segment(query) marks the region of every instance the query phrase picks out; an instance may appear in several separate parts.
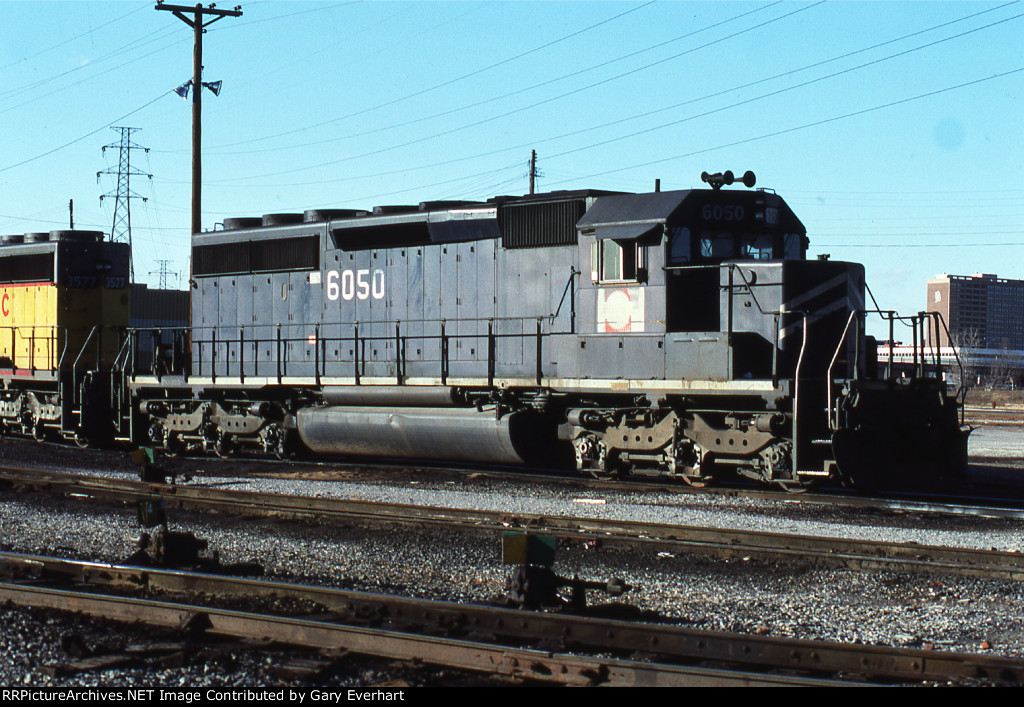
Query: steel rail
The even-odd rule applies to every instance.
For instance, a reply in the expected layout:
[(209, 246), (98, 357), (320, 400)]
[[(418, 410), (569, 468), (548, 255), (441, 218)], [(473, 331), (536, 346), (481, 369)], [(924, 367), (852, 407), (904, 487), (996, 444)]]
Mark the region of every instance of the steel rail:
[[(561, 473), (548, 469), (478, 469), (462, 467), (450, 468), (431, 466), (426, 471), (441, 474), (472, 474), (506, 482), (540, 483), (568, 487), (619, 492), (652, 491), (679, 496), (681, 502), (690, 497), (744, 498), (777, 503), (794, 503), (835, 507), (845, 507), (963, 517), (1024, 519), (1024, 497), (1016, 499), (924, 494), (893, 490), (886, 497), (861, 495), (840, 489), (790, 493), (742, 484), (714, 486), (698, 489), (653, 473), (637, 473), (627, 479), (603, 481), (573, 473)], [(222, 466), (224, 470), (215, 475), (229, 476), (249, 480), (261, 478), (302, 478), (293, 476), (292, 469), (314, 469), (318, 474), (325, 469), (346, 473), (373, 470), (386, 473), (396, 468), (405, 469), (407, 465), (396, 466), (394, 462), (380, 463), (302, 460), (291, 462), (259, 457), (230, 458), (208, 457), (196, 457), (179, 460), (185, 462), (201, 462), (206, 466)], [(255, 473), (239, 472), (238, 463), (267, 467), (268, 471)], [(977, 463), (991, 464), (1012, 461), (1003, 457), (973, 457)], [(41, 443), (24, 440), (11, 440), (35, 446)], [(289, 475), (282, 477), (276, 469), (289, 469)], [(182, 468), (176, 473), (183, 475), (190, 473)], [(60, 449), (68, 447), (42, 442)]]
[(124, 597), (97, 595), (79, 591), (24, 586), (0, 583), (0, 599), (24, 606), (82, 613), (110, 620), (168, 628), (194, 630), (201, 627), (207, 634), (333, 651), (346, 651), (358, 654), (437, 665), (521, 679), (573, 685), (638, 686), (849, 686), (848, 682), (789, 675), (778, 675), (585, 656), (488, 644), (471, 641), (336, 624), (325, 621)]
[(457, 527), (482, 532), (499, 532), (511, 529), (543, 533), (564, 539), (596, 541), (605, 546), (641, 547), (652, 552), (693, 553), (728, 558), (788, 559), (797, 562), (847, 567), (862, 570), (897, 570), (1015, 580), (1024, 580), (1024, 553), (781, 533), (655, 523), (400, 504), (175, 485), (157, 484), (133, 480), (21, 469), (0, 469), (0, 478), (42, 490), (59, 490), (66, 495), (132, 502), (159, 499), (170, 507), (250, 515), (304, 518), (374, 526)]
[[(880, 681), (987, 681), (1001, 684), (1024, 685), (1024, 661), (997, 656), (979, 655), (704, 631), (668, 625), (506, 609), (492, 606), (451, 603), (314, 586), (186, 572), (115, 565), (0, 552), (0, 570), (5, 576), (51, 583), (69, 580), (99, 587), (127, 588), (152, 592), (184, 592), (252, 601), (254, 597), (303, 601), (332, 612), (332, 622), (374, 622), (380, 628), (403, 626), (402, 632), (443, 633), (489, 645), (518, 648), (524, 643), (543, 643), (559, 653), (643, 654), (660, 664), (703, 663), (738, 665), (750, 670), (792, 670), (802, 676), (843, 675)], [(176, 621), (195, 621), (198, 614), (178, 615)], [(80, 599), (77, 593), (71, 600), (73, 610), (78, 610)], [(566, 673), (574, 682), (580, 674), (570, 671)]]

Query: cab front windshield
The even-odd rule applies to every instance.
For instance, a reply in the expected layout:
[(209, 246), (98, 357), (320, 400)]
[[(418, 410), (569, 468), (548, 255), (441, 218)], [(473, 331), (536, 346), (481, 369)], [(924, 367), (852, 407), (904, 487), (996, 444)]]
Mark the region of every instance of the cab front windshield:
[(689, 228), (674, 228), (669, 247), (669, 260), (671, 266), (679, 266), (735, 259), (757, 260), (782, 259), (800, 259), (799, 234), (785, 234), (780, 237), (767, 233), (746, 233), (730, 231), (702, 230), (695, 239)]

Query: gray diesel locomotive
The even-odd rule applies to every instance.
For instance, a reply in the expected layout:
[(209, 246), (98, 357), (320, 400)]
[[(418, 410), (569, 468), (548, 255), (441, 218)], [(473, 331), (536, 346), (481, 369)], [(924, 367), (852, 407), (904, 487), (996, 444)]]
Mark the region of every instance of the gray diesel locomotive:
[[(908, 474), (934, 481), (954, 480), (966, 466), (966, 441), (957, 400), (922, 356), (911, 375), (879, 377), (875, 343), (865, 332), (865, 277), (861, 264), (806, 259), (808, 241), (802, 224), (779, 195), (759, 188), (722, 189), (733, 177), (705, 174), (709, 189), (632, 194), (591, 191), (558, 192), (477, 202), (429, 202), (410, 207), (381, 206), (370, 211), (334, 210), (227, 220), (222, 230), (195, 234), (193, 241), (192, 322), (188, 332), (135, 332), (158, 340), (164, 354), (151, 371), (133, 378), (135, 436), (172, 452), (204, 449), (226, 454), (249, 450), (283, 455), (300, 445), (314, 453), (542, 465), (574, 464), (600, 478), (653, 469), (701, 486), (728, 472), (797, 490), (822, 479), (875, 487)], [(915, 332), (934, 321), (921, 316), (911, 319)]]

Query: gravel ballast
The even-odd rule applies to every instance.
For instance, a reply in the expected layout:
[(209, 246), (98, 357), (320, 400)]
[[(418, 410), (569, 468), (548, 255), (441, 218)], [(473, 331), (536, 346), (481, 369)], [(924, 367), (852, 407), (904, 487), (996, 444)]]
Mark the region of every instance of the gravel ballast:
[[(635, 589), (619, 600), (689, 627), (823, 640), (1024, 656), (1024, 590), (1013, 582), (825, 568), (807, 564), (630, 552), (566, 543), (559, 545), (555, 569), (564, 576), (598, 580), (619, 577)], [(629, 490), (595, 491), (537, 484), (527, 488), (489, 476), (486, 481), (440, 482), (427, 473), (376, 482), (227, 478), (224, 465), (197, 463), (202, 471), (189, 482), (288, 493), (544, 514), (568, 514), (849, 538), (1023, 551), (1024, 537), (1019, 520), (945, 518), (709, 495), (695, 496)], [(170, 525), (206, 538), (223, 563), (258, 561), (271, 578), (456, 601), (485, 602), (502, 593), (508, 568), (500, 563), (500, 538), (401, 528), (380, 532), (357, 528), (194, 514), (174, 511)], [(0, 607), (0, 684), (62, 685), (84, 684), (241, 685), (272, 684), (278, 680), (266, 666), (279, 658), (261, 651), (160, 670), (136, 668), (63, 677), (48, 676), (41, 666), (64, 658), (59, 637), (69, 631), (94, 631), (98, 642), (104, 629), (60, 626), (60, 620), (15, 607)], [(0, 546), (5, 550), (117, 562), (132, 554), (140, 529), (132, 512), (95, 504), (95, 514), (80, 502), (6, 493), (0, 497)], [(357, 670), (346, 678), (363, 686), (373, 681)], [(609, 601), (591, 591), (591, 603)]]

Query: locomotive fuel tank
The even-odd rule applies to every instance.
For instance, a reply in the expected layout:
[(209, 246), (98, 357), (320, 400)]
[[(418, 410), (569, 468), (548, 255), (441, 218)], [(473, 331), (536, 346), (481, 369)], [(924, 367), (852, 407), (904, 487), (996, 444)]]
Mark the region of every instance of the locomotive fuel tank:
[(525, 410), (498, 415), (496, 409), (457, 408), (327, 406), (302, 408), (297, 415), (298, 432), (304, 444), (315, 453), (355, 456), (419, 458), (452, 461), (471, 461), (501, 464), (527, 464), (553, 460), (553, 437), (535, 413)]
[(487, 408), (465, 407), (452, 388), (444, 386), (327, 386), (323, 392), (324, 406), (299, 409), (296, 419), (298, 433), (304, 445), (314, 452), (324, 454), (383, 457), (411, 457), (437, 460), (470, 461), (505, 464), (553, 462), (555, 440), (534, 411), (522, 410), (510, 412), (494, 405)]

